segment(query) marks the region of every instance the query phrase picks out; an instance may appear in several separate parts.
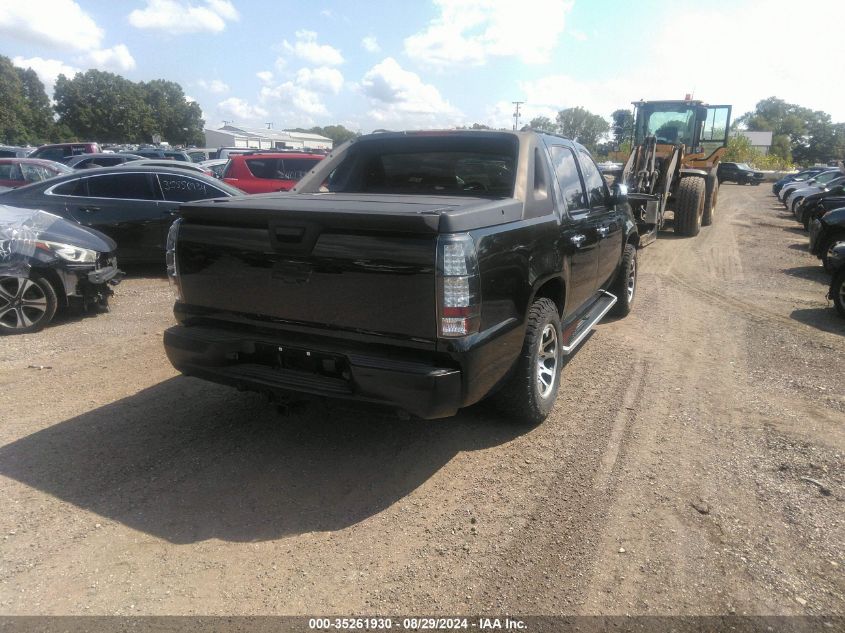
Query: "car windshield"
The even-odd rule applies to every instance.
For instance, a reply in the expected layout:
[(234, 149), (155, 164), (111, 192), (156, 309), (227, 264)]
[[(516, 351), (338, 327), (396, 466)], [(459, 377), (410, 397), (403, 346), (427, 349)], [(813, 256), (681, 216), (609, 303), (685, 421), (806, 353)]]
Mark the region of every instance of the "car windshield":
[(826, 172), (828, 173), (823, 173), (816, 177), (816, 184), (825, 184), (841, 176), (841, 172)]
[(747, 170), (754, 170), (746, 163), (738, 163), (737, 165), (740, 169)]

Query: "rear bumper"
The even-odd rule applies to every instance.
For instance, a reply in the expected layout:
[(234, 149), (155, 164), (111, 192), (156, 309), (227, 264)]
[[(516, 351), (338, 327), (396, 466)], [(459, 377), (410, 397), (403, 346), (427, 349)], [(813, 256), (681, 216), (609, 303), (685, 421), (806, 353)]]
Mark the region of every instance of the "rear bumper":
[[(176, 326), (164, 331), (164, 343), (167, 355), (173, 366), (184, 374), (247, 390), (273, 394), (292, 392), (382, 404), (399, 408), (424, 419), (448, 417), (455, 414), (462, 405), (461, 370), (427, 363), (393, 359), (388, 354), (376, 355), (343, 352), (334, 348), (315, 346), (306, 347), (280, 337), (241, 333), (222, 329), (194, 326)], [(305, 361), (295, 368), (290, 367), (288, 361), (291, 354)]]

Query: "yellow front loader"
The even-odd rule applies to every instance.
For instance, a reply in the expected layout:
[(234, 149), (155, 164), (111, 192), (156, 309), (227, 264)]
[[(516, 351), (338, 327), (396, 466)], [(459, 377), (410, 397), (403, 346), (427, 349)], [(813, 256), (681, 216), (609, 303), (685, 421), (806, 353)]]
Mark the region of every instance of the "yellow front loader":
[(730, 105), (708, 105), (698, 100), (687, 99), (672, 101), (635, 101), (635, 123), (633, 149), (623, 169), (623, 182), (628, 186), (628, 197), (639, 227), (642, 246), (656, 239), (658, 231), (664, 228), (666, 210), (671, 210), (674, 215), (674, 232), (679, 235), (696, 236), (702, 227), (712, 224), (719, 186), (717, 171), (719, 161), (726, 149), (731, 112)]

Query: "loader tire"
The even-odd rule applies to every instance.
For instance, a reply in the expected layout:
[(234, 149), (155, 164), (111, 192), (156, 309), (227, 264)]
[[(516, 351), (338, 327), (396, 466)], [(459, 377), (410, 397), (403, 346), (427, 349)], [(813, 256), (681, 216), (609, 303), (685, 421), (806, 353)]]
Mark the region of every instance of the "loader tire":
[(702, 226), (710, 226), (712, 223), (718, 197), (719, 189), (719, 181), (715, 180), (707, 192), (704, 209), (701, 222)]
[(681, 178), (676, 196), (674, 230), (675, 234), (691, 237), (698, 235), (701, 227), (706, 195), (706, 182), (704, 178), (695, 176), (687, 176)]

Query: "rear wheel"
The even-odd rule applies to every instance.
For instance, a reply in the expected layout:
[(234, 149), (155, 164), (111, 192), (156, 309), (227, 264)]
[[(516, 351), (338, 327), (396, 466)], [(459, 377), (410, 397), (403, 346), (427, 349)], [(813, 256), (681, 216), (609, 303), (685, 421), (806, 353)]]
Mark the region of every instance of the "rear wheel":
[(845, 268), (841, 268), (835, 275), (831, 284), (830, 293), (830, 297), (832, 298), (835, 308), (842, 317), (845, 317)]
[(832, 264), (830, 257), (834, 247), (838, 242), (845, 241), (845, 233), (840, 233), (831, 237), (824, 245), (822, 249), (820, 249), (823, 267), (828, 273), (833, 273)]
[(543, 421), (550, 413), (556, 398), (560, 377), (561, 353), (561, 334), (560, 319), (556, 305), (549, 298), (541, 298), (532, 305), (528, 314), (526, 334), (522, 350), (513, 373), (506, 383), (494, 398), (496, 404), (505, 414), (514, 419), (527, 424), (537, 424)]
[(677, 234), (690, 237), (696, 236), (700, 231), (705, 202), (705, 196), (706, 183), (704, 178), (693, 176), (681, 177), (676, 197), (674, 230)]
[(713, 182), (712, 187), (708, 189), (702, 219), (702, 226), (710, 226), (712, 223), (719, 192), (719, 187), (720, 185), (718, 180)]
[(0, 276), (0, 332), (7, 334), (22, 334), (40, 331), (50, 322), (56, 312), (57, 304), (56, 294), (50, 283), (45, 279), (31, 272), (29, 276)]

